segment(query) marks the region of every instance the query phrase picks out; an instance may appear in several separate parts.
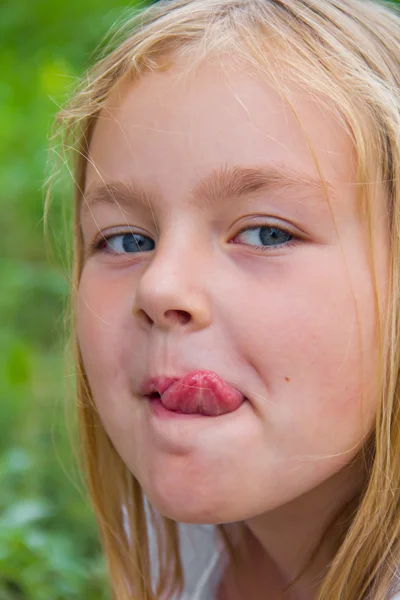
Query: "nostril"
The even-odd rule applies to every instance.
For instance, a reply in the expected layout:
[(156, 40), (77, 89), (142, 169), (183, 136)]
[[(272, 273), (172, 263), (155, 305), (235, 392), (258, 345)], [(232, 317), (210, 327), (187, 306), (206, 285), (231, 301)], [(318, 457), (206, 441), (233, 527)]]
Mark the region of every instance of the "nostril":
[(186, 324), (191, 320), (191, 316), (189, 312), (182, 310), (167, 310), (165, 313), (165, 317), (168, 319), (173, 320), (182, 325)]

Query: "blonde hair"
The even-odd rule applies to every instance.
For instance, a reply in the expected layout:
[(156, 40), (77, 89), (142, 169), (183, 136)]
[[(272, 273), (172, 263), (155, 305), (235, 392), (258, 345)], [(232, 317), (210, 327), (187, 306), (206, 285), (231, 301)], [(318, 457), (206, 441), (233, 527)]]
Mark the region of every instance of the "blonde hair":
[[(125, 74), (138, 77), (149, 71), (165, 68), (165, 61), (181, 53), (191, 56), (194, 66), (212, 53), (228, 51), (274, 82), (283, 94), (290, 80), (329, 103), (352, 137), (357, 154), (358, 183), (360, 207), (369, 226), (371, 247), (374, 233), (370, 207), (373, 185), (378, 180), (384, 187), (390, 221), (391, 272), (389, 284), (389, 310), (384, 329), (373, 257), (371, 252), (371, 269), (375, 290), (381, 364), (380, 394), (374, 430), (362, 450), (368, 477), (358, 495), (332, 521), (330, 529), (341, 523), (341, 535), (338, 549), (321, 582), (317, 600), (384, 600), (390, 590), (396, 568), (400, 567), (400, 400), (399, 377), (400, 340), (399, 321), (400, 243), (400, 16), (394, 7), (366, 0), (164, 0), (133, 16), (120, 31), (122, 41), (113, 40), (114, 47), (89, 71), (68, 107), (59, 114), (58, 121), (63, 130), (65, 147), (72, 147), (74, 155), (75, 212), (73, 280), (71, 302), (73, 316), (83, 261), (79, 215), (85, 183), (85, 173), (91, 136), (99, 114), (114, 88)], [(156, 592), (149, 554), (149, 538), (143, 493), (138, 482), (119, 457), (102, 425), (93, 400), (73, 326), (72, 336), (77, 373), (77, 404), (81, 443), (89, 487), (109, 568), (113, 596), (116, 600), (170, 598), (183, 590), (183, 576), (176, 523), (150, 509), (156, 533), (160, 572)], [(217, 526), (233, 560), (238, 560), (232, 539), (234, 524)], [(302, 571), (311, 563), (320, 543)]]

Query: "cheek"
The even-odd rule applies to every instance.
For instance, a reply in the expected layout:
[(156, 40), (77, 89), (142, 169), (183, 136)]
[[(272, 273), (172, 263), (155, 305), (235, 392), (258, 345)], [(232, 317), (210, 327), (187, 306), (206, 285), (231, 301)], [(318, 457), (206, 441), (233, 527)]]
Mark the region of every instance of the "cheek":
[(277, 270), (277, 277), (271, 271), (268, 278), (260, 278), (252, 293), (238, 299), (238, 304), (248, 308), (241, 312), (240, 343), (245, 350), (245, 359), (252, 364), (265, 386), (265, 397), (258, 400), (260, 410), (267, 414), (266, 421), (274, 432), (287, 432), (289, 427), (293, 433), (290, 440), (295, 441), (296, 433), (301, 437), (320, 440), (324, 429), (334, 445), (335, 425), (339, 426), (344, 439), (350, 440), (355, 433), (371, 426), (374, 409), (373, 395), (376, 358), (375, 312), (372, 285), (367, 271), (355, 265), (355, 275), (346, 271), (341, 257), (329, 252), (290, 267), (285, 274)]
[(89, 266), (83, 272), (79, 287), (77, 310), (77, 329), (79, 345), (90, 386), (95, 397), (100, 399), (111, 385), (115, 390), (129, 371), (128, 365), (131, 360), (129, 353), (134, 351), (128, 340), (131, 326), (129, 309), (126, 299), (128, 295), (124, 281), (108, 281), (103, 274), (97, 276), (96, 269)]

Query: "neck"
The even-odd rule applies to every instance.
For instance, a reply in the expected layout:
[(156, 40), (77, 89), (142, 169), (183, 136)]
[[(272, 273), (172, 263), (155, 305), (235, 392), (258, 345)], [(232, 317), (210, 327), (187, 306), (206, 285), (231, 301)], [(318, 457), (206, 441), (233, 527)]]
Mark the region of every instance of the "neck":
[[(313, 551), (317, 546), (328, 525), (344, 506), (357, 496), (365, 476), (360, 461), (355, 461), (313, 490), (278, 508), (246, 521), (246, 525), (254, 538), (253, 549), (258, 545), (258, 553), (264, 565), (283, 588), (296, 578), (304, 567)], [(344, 531), (335, 527), (328, 534), (315, 558), (305, 573), (292, 588), (290, 599), (297, 600), (313, 600), (317, 595), (320, 580), (337, 551)]]

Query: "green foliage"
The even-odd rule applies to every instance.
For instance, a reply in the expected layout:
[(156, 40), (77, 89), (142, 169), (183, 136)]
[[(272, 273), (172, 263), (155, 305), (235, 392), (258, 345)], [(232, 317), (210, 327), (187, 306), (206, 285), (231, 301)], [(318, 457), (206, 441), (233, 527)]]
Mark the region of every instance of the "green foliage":
[(57, 248), (55, 260), (50, 261), (43, 234), (44, 183), (50, 174), (48, 163), (48, 138), (55, 115), (91, 58), (95, 49), (111, 25), (134, 4), (104, 0), (19, 0), (0, 3), (0, 206), (2, 222), (0, 241), (0, 424), (0, 600), (43, 600), (98, 599), (108, 597), (106, 578), (93, 516), (87, 498), (82, 492), (73, 456), (74, 448), (68, 439), (69, 419), (64, 408), (68, 383), (73, 398), (72, 366), (63, 367), (64, 341), (62, 319), (68, 291), (66, 264), (71, 198), (68, 183), (62, 194), (56, 189), (50, 221), (50, 229)]

